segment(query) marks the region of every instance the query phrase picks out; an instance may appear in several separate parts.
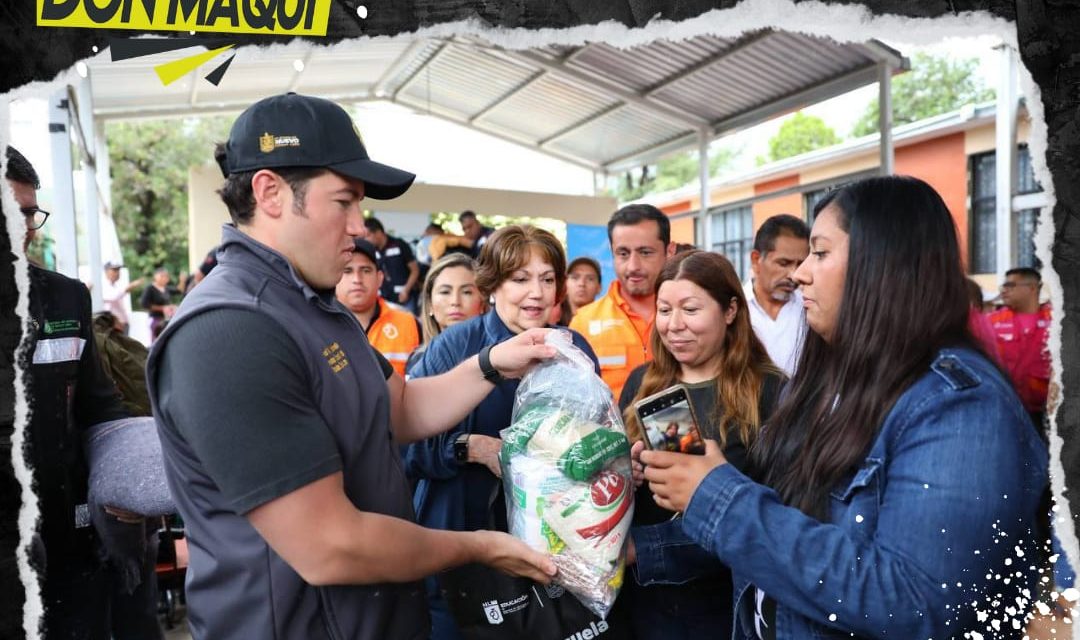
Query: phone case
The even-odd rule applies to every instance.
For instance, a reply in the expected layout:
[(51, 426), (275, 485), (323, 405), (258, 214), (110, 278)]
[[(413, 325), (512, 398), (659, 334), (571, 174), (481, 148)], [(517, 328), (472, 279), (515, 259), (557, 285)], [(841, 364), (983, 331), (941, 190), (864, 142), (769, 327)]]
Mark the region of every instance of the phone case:
[[(697, 442), (702, 442), (702, 437), (698, 419), (695, 412), (688, 388), (682, 384), (676, 384), (634, 403), (634, 408), (639, 420), (642, 424), (642, 428), (646, 435), (644, 439), (646, 447), (651, 449), (655, 448), (647, 435), (645, 428), (645, 418), (642, 414), (642, 409), (646, 406), (675, 392), (681, 392), (686, 400), (686, 406), (690, 417), (691, 429), (697, 433)], [(682, 451), (686, 453), (704, 453), (703, 443), (698, 451)]]

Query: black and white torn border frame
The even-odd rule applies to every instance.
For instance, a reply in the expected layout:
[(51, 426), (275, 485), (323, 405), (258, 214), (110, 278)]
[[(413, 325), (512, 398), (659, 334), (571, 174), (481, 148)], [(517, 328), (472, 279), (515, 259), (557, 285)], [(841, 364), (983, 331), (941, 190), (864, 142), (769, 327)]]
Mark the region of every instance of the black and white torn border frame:
[[(1080, 110), (1080, 5), (1069, 0), (737, 0), (664, 2), (651, 0), (332, 0), (326, 38), (301, 38), (228, 35), (241, 48), (291, 42), (298, 47), (324, 46), (345, 39), (400, 35), (477, 35), (510, 49), (598, 41), (627, 46), (658, 38), (679, 39), (707, 33), (729, 36), (754, 28), (771, 27), (852, 41), (872, 38), (928, 45), (945, 38), (994, 34), (1018, 49), (1021, 61), (1021, 89), (1032, 117), (1030, 144), (1036, 176), (1054, 204), (1040, 213), (1036, 252), (1045, 266), (1044, 276), (1055, 310), (1051, 341), (1055, 382), (1060, 391), (1051, 443), (1052, 486), (1059, 503), (1063, 543), (1075, 567), (1080, 565), (1076, 514), (1080, 509), (1080, 465)], [(0, 144), (7, 144), (10, 99), (47, 95), (68, 81), (77, 63), (105, 50), (110, 38), (140, 35), (131, 31), (37, 27), (34, 20), (38, 0), (6, 0), (0, 14), (0, 116)], [(0, 349), (6, 351), (0, 361), (0, 417), (15, 414), (17, 430), (27, 419), (22, 374), (12, 369), (26, 308), (25, 258), (0, 260)], [(0, 549), (10, 549), (16, 520), (24, 537), (33, 521), (33, 514), (24, 508), (21, 513), (0, 513)], [(36, 584), (27, 584), (24, 622), (29, 628), (40, 614)], [(0, 243), (23, 237), (17, 215), (0, 228)], [(23, 598), (22, 585), (0, 583), (0, 599)], [(25, 478), (25, 467), (15, 460), (0, 460), (0, 477), (14, 466), (19, 478)], [(15, 210), (5, 182), (2, 186), (5, 211)], [(23, 553), (17, 562), (24, 578), (29, 570)], [(1072, 517), (1073, 527), (1062, 526)]]

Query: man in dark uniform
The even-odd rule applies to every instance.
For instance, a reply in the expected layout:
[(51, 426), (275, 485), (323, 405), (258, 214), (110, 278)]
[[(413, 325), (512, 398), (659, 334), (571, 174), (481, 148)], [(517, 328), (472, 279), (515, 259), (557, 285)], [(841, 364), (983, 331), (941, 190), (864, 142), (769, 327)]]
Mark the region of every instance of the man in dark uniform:
[[(83, 447), (83, 435), (92, 425), (128, 417), (113, 384), (102, 369), (94, 339), (89, 291), (80, 281), (29, 264), (29, 311), (32, 336), (22, 356), (29, 370), (27, 393), (31, 403), (25, 457), (32, 470), (40, 514), (39, 528), (31, 549), (31, 561), (42, 580), (42, 602), (45, 609), (44, 638), (94, 639), (160, 637), (152, 602), (150, 612), (112, 611), (114, 578), (109, 567), (100, 560), (99, 545), (88, 508), (88, 467)], [(5, 176), (27, 223), (24, 251), (49, 215), (38, 207), (36, 191), (40, 186), (38, 176), (28, 161), (15, 149), (8, 146)], [(134, 630), (127, 622), (142, 626)], [(133, 514), (121, 514), (129, 520)]]
[(470, 210), (466, 210), (459, 215), (459, 222), (462, 227), (464, 236), (468, 238), (472, 243), (472, 258), (478, 259), (483, 246), (486, 242), (487, 238), (495, 231), (493, 228), (481, 225), (475, 213)]
[(367, 233), (367, 240), (379, 251), (378, 267), (384, 277), (379, 293), (383, 299), (405, 307), (411, 313), (417, 313), (416, 303), (418, 298), (420, 268), (409, 243), (400, 238), (387, 234), (381, 222), (375, 218), (365, 218), (364, 223)]
[(456, 532), (428, 530), (415, 524), (410, 491), (397, 446), (434, 436), (452, 427), (489, 393), (501, 376), (520, 376), (534, 361), (554, 354), (543, 342), (545, 330), (526, 332), (484, 351), (443, 375), (405, 383), (368, 342), (355, 317), (333, 295), (363, 227), (362, 198), (390, 199), (401, 195), (413, 182), (412, 174), (371, 161), (350, 115), (331, 101), (289, 93), (264, 99), (242, 112), (216, 156), (226, 178), (220, 193), (234, 222), (224, 226), (217, 268), (188, 295), (150, 353), (147, 380), (172, 494), (185, 523), (190, 554), (187, 587), (188, 615), (193, 638), (220, 640), (265, 638), (421, 640), (431, 633), (421, 578), (460, 564), (478, 562), (546, 582), (555, 571), (550, 559), (509, 535), (493, 531)]

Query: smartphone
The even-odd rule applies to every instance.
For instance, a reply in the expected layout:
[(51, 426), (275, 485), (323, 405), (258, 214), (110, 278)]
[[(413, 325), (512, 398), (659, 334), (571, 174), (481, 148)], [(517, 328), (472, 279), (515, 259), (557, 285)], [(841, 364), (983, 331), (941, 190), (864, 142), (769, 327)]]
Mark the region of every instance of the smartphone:
[(646, 445), (649, 449), (670, 451), (700, 455), (704, 453), (704, 445), (687, 388), (680, 384), (671, 387), (636, 402), (634, 408), (643, 427)]

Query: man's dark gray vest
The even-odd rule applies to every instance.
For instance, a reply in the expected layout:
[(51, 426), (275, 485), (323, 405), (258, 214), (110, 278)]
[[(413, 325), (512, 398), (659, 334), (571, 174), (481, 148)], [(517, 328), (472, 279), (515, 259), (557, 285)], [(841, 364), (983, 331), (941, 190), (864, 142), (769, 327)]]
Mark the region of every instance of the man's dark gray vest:
[[(311, 395), (335, 438), (343, 464), (344, 489), (358, 510), (414, 520), (409, 488), (389, 426), (389, 392), (378, 361), (354, 317), (335, 301), (322, 298), (302, 281), (283, 256), (226, 225), (217, 268), (190, 295), (153, 348), (147, 368), (148, 385), (161, 435), (169, 484), (187, 528), (190, 556), (187, 583), (188, 614), (194, 637), (212, 639), (398, 639), (426, 638), (430, 629), (422, 584), (311, 587), (267, 545), (245, 518), (231, 511), (185, 442), (159, 412), (155, 373), (168, 340), (191, 318), (210, 309), (237, 308), (255, 310), (275, 320), (303, 353), (303, 361), (295, 363), (310, 381)], [(211, 375), (204, 371), (192, 371), (193, 376)]]

